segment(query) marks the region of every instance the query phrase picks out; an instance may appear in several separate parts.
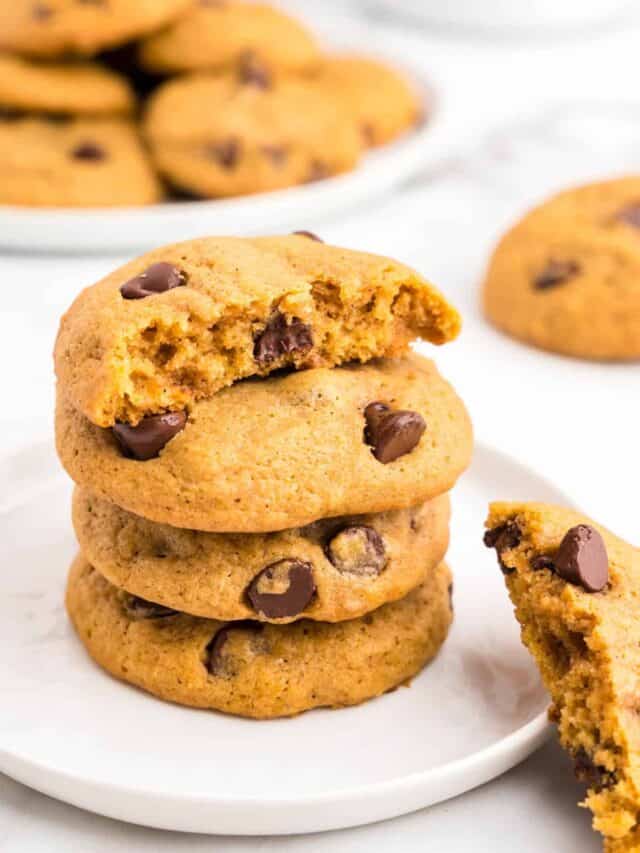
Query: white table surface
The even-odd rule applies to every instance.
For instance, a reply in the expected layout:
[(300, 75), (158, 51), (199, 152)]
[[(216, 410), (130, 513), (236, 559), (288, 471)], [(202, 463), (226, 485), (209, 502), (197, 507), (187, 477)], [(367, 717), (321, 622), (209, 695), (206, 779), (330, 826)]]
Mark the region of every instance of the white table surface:
[[(584, 363), (536, 352), (502, 337), (485, 324), (478, 309), (478, 285), (489, 249), (500, 231), (531, 202), (572, 181), (640, 169), (640, 96), (636, 74), (640, 24), (640, 18), (578, 36), (548, 37), (534, 41), (480, 40), (443, 33), (424, 34), (398, 29), (384, 37), (401, 40), (414, 60), (435, 71), (452, 103), (469, 115), (465, 139), (452, 140), (451, 157), (431, 174), (420, 175), (404, 192), (340, 220), (315, 222), (312, 211), (301, 212), (300, 227), (315, 228), (329, 241), (392, 255), (415, 265), (439, 284), (462, 310), (466, 330), (457, 344), (434, 353), (441, 367), (467, 401), (479, 435), (531, 465), (559, 484), (586, 511), (630, 540), (638, 543), (635, 486), (640, 478), (637, 438), (640, 421), (639, 365), (609, 366)], [(49, 799), (0, 775), (0, 849), (1, 853), (59, 851), (234, 851), (443, 851), (597, 851), (601, 845), (589, 829), (589, 815), (574, 806), (581, 795), (566, 759), (552, 742), (519, 767), (482, 788), (434, 808), (374, 826), (324, 835), (270, 839), (238, 839), (186, 836), (134, 827), (97, 817)], [(5, 453), (49, 432), (54, 392), (50, 356), (58, 317), (79, 289), (123, 261), (123, 257), (81, 257), (0, 255), (3, 300), (0, 341), (3, 399), (0, 415)], [(378, 25), (368, 22), (373, 35)]]

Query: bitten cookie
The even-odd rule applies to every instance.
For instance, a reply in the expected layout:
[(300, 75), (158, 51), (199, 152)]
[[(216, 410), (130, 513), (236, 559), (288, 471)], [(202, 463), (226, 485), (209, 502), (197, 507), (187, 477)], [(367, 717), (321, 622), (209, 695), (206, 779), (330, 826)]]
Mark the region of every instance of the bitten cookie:
[(484, 286), (484, 308), (490, 321), (510, 335), (547, 350), (588, 359), (613, 360), (634, 360), (640, 358), (640, 177), (630, 177), (586, 186), (562, 193), (533, 210), (501, 240), (492, 258)]
[(142, 205), (159, 201), (161, 189), (141, 144), (134, 126), (126, 120), (112, 119), (79, 119), (60, 122), (37, 118), (21, 118), (13, 120), (0, 120), (0, 204), (21, 206), (80, 207)]
[(437, 653), (445, 639), (452, 618), (449, 600), (450, 571), (443, 565), (429, 575), (425, 583), (399, 602), (387, 605), (359, 619), (331, 624), (303, 620), (290, 625), (280, 626), (243, 621), (226, 623), (178, 614), (134, 598), (114, 588), (79, 555), (72, 567), (67, 590), (67, 609), (80, 638), (94, 660), (111, 674), (171, 702), (256, 718), (288, 717), (313, 708), (350, 706), (382, 694), (414, 677)]
[(456, 337), (461, 323), (458, 314), (436, 290), (414, 271), (389, 259), (326, 245), (307, 236), (256, 239), (206, 238), (160, 248), (127, 264), (81, 294), (63, 318), (55, 350), (56, 371), (61, 389), (72, 404), (97, 425), (110, 426), (117, 421), (136, 423), (148, 415), (187, 406), (244, 377), (267, 374), (285, 367), (331, 366), (350, 361), (402, 354), (417, 335), (439, 345)]
[(148, 600), (182, 612), (223, 621), (245, 619), (284, 623), (303, 618), (332, 622), (358, 617), (388, 602), (395, 601), (420, 584), (444, 558), (448, 543), (449, 501), (447, 495), (413, 508), (372, 515), (325, 519), (304, 527), (273, 534), (215, 534), (184, 530), (147, 521), (77, 488), (73, 499), (73, 520), (80, 547), (87, 560), (115, 586)]
[(357, 121), (365, 145), (372, 146), (387, 143), (416, 124), (421, 116), (421, 108), (416, 89), (399, 73), (387, 64), (363, 56), (335, 55), (327, 58), (314, 82), (324, 87), (335, 101), (344, 103), (350, 113)]
[(0, 113), (36, 113), (80, 115), (111, 115), (132, 113), (137, 102), (131, 88), (123, 76), (90, 62), (38, 63), (7, 54), (0, 54)]
[(83, 0), (11, 0), (3, 3), (0, 9), (0, 49), (36, 57), (56, 57), (70, 54), (91, 55), (101, 50), (139, 37), (167, 24), (191, 5), (191, 0)]
[(593, 827), (604, 835), (606, 852), (640, 850), (640, 788), (638, 702), (640, 691), (640, 552), (580, 514), (563, 508), (533, 503), (496, 503), (491, 506), (484, 543), (496, 549), (522, 632), (522, 640), (532, 654), (553, 700), (549, 715), (557, 725), (561, 743), (574, 759), (576, 775), (589, 786), (584, 804), (593, 811)]
[(56, 420), (57, 453), (70, 476), (82, 487), (140, 516), (177, 527), (222, 532), (264, 532), (302, 526), (322, 518), (385, 511), (413, 506), (450, 490), (471, 459), (472, 429), (463, 403), (429, 360), (413, 355), (403, 360), (387, 360), (333, 369), (314, 369), (257, 381), (238, 383), (183, 412), (144, 419), (138, 426), (116, 425), (112, 430), (96, 427), (59, 395)]
[(223, 197), (262, 192), (310, 182), (348, 171), (354, 167), (362, 151), (362, 141), (355, 122), (345, 107), (322, 88), (292, 77), (273, 78), (265, 71), (249, 66), (239, 71), (218, 75), (195, 75), (176, 78), (162, 85), (149, 100), (144, 129), (157, 167), (175, 187), (203, 197)]
[(172, 25), (146, 38), (140, 46), (140, 63), (150, 71), (166, 73), (205, 70), (219, 70), (237, 66), (250, 58), (266, 68), (281, 71), (301, 73), (314, 68), (320, 61), (319, 50), (311, 33), (298, 21), (274, 7), (257, 3), (229, 2), (194, 3), (190, 11), (176, 20)]

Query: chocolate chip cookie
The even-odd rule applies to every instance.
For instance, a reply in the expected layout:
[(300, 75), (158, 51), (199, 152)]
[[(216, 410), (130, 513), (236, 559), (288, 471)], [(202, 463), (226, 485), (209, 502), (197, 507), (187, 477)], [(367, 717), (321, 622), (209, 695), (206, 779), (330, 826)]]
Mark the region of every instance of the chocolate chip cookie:
[(282, 11), (271, 6), (258, 3), (240, 2), (203, 2), (193, 4), (189, 12), (175, 20), (172, 25), (146, 38), (140, 45), (140, 63), (150, 71), (166, 73), (207, 70), (219, 70), (240, 65), (250, 59), (266, 69), (294, 73), (302, 73), (313, 69), (321, 59), (315, 39), (302, 24)]
[(347, 54), (330, 56), (325, 59), (320, 72), (314, 80), (328, 91), (335, 101), (344, 103), (352, 116), (356, 119), (366, 146), (375, 146), (389, 142), (416, 124), (422, 116), (422, 112), (416, 86), (388, 64), (367, 57)]
[(219, 532), (264, 532), (302, 526), (326, 517), (381, 512), (413, 506), (450, 490), (469, 462), (472, 448), (472, 430), (464, 405), (431, 362), (413, 354), (402, 360), (385, 360), (333, 369), (313, 369), (267, 379), (238, 383), (193, 406), (186, 412), (150, 417), (135, 427), (117, 424), (113, 429), (96, 427), (59, 393), (56, 421), (57, 448), (60, 459), (74, 481), (94, 494), (150, 520), (178, 527)]
[(484, 286), (484, 305), (487, 318), (500, 329), (517, 338), (547, 350), (588, 359), (624, 361), (640, 359), (640, 178), (630, 177), (586, 186), (563, 192), (529, 213), (500, 241), (491, 261)]
[(133, 124), (123, 119), (97, 119), (85, 118), (64, 120), (26, 117), (8, 118), (0, 121), (0, 204), (20, 206), (79, 207), (142, 205), (158, 201), (161, 196), (161, 188), (148, 160)]
[(444, 559), (448, 543), (449, 500), (445, 495), (417, 507), (378, 514), (325, 519), (304, 527), (273, 534), (215, 534), (180, 529), (148, 521), (77, 488), (73, 499), (73, 521), (80, 547), (87, 560), (115, 586), (158, 604), (193, 615), (221, 620), (251, 619), (272, 622), (289, 622), (302, 618), (332, 622), (358, 617), (388, 602), (398, 600), (415, 587)]
[(640, 772), (636, 758), (640, 747), (640, 728), (638, 724), (640, 685), (640, 553), (586, 517), (563, 508), (533, 503), (493, 503), (488, 519), (485, 543), (496, 550), (522, 632), (522, 640), (534, 657), (552, 699), (550, 717), (557, 725), (561, 743), (574, 759), (576, 775), (589, 786), (584, 804), (593, 811), (593, 827), (604, 835), (607, 852), (640, 850)]
[(72, 566), (67, 592), (67, 609), (82, 643), (96, 662), (115, 677), (147, 690), (164, 700), (254, 718), (288, 717), (313, 708), (352, 706), (390, 690), (416, 675), (437, 653), (445, 639), (452, 619), (448, 591), (452, 576), (444, 564), (429, 574), (423, 585), (398, 602), (388, 604), (359, 619), (330, 624), (304, 620), (285, 626), (246, 621), (222, 622), (180, 614), (123, 593), (107, 581), (80, 555)]
[(41, 113), (59, 115), (111, 115), (132, 113), (136, 105), (134, 94), (125, 77), (91, 62), (39, 63), (0, 52), (0, 118), (23, 113)]
[(149, 415), (185, 408), (239, 379), (295, 367), (333, 366), (350, 361), (403, 354), (412, 338), (419, 336), (439, 345), (456, 337), (461, 323), (458, 314), (432, 286), (413, 270), (386, 258), (329, 246), (306, 235), (256, 239), (206, 238), (160, 248), (129, 263), (82, 293), (63, 317), (54, 355), (60, 388), (71, 404), (96, 424), (107, 427), (119, 422), (135, 424)]
[(191, 5), (192, 0), (12, 0), (3, 3), (0, 12), (0, 49), (35, 57), (57, 57), (70, 54), (91, 55), (103, 49), (138, 38), (167, 24)]
[(358, 127), (345, 106), (322, 88), (293, 77), (274, 77), (263, 69), (249, 65), (236, 72), (184, 76), (171, 80), (159, 88), (149, 101), (144, 128), (157, 167), (171, 184), (198, 196), (215, 198), (257, 193), (311, 182), (350, 170), (356, 165), (363, 147)]

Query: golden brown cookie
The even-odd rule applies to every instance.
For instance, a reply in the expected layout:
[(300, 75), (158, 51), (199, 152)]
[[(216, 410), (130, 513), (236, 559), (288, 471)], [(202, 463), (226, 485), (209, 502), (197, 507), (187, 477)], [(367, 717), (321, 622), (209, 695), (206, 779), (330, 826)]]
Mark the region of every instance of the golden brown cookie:
[(574, 759), (576, 775), (589, 786), (584, 804), (593, 812), (593, 827), (604, 835), (606, 852), (639, 850), (640, 846), (640, 727), (638, 723), (638, 698), (640, 690), (640, 552), (581, 514), (558, 507), (533, 503), (496, 503), (491, 506), (484, 543), (496, 549), (522, 632), (522, 640), (535, 659), (552, 700), (550, 717), (557, 725), (561, 743)]
[(57, 57), (70, 54), (91, 55), (105, 48), (121, 44), (149, 33), (167, 24), (190, 6), (192, 0), (5, 0), (0, 7), (0, 49), (36, 57)]
[(20, 118), (0, 121), (0, 204), (21, 206), (82, 207), (144, 205), (159, 201), (161, 189), (133, 125), (126, 120), (114, 119), (79, 119), (60, 122), (41, 118)]
[(359, 619), (331, 624), (304, 620), (285, 626), (243, 621), (226, 623), (179, 614), (134, 598), (114, 588), (79, 555), (72, 567), (67, 590), (67, 609), (82, 643), (96, 662), (117, 678), (135, 685), (167, 701), (259, 719), (289, 716), (317, 707), (340, 707), (357, 704), (390, 690), (416, 675), (437, 653), (445, 639), (452, 618), (449, 598), (450, 572), (444, 564), (429, 574), (424, 584), (398, 602), (386, 605)]
[(314, 37), (300, 22), (278, 9), (265, 3), (223, 2), (195, 2), (188, 13), (180, 17), (170, 26), (146, 38), (140, 45), (140, 61), (149, 71), (166, 73), (207, 70), (219, 70), (238, 66), (250, 58), (262, 67), (272, 70), (300, 73), (313, 69), (320, 62), (320, 55)]
[(316, 181), (354, 168), (362, 151), (362, 140), (355, 122), (345, 107), (322, 88), (292, 77), (274, 78), (251, 69), (217, 75), (198, 74), (173, 79), (161, 86), (150, 98), (144, 128), (158, 170), (176, 187), (202, 197), (226, 197), (268, 191)]
[(55, 350), (56, 370), (61, 388), (71, 403), (96, 424), (108, 427), (118, 420), (136, 423), (149, 414), (185, 407), (239, 379), (254, 375), (265, 375), (285, 367), (334, 366), (348, 361), (403, 354), (412, 338), (420, 336), (438, 345), (456, 337), (461, 323), (458, 314), (433, 287), (416, 272), (389, 259), (329, 246), (305, 236), (254, 239), (208, 238), (163, 247), (134, 260), (83, 292), (63, 318)]
[(40, 63), (7, 54), (0, 53), (0, 112), (12, 112), (81, 115), (106, 115), (125, 114), (133, 112), (136, 102), (132, 89), (124, 77), (97, 64), (88, 62)]
[(239, 383), (190, 408), (189, 412), (149, 418), (134, 428), (122, 424), (107, 430), (93, 425), (59, 393), (56, 421), (57, 453), (70, 476), (80, 486), (140, 516), (177, 527), (222, 532), (264, 532), (302, 526), (326, 517), (381, 512), (413, 506), (449, 491), (469, 463), (472, 447), (472, 429), (463, 403), (429, 360), (413, 355), (404, 360), (390, 360), (338, 368), (294, 372), (281, 377)]
[(360, 129), (365, 145), (374, 146), (389, 142), (416, 124), (421, 117), (422, 109), (416, 86), (388, 64), (363, 56), (345, 54), (330, 56), (325, 59), (320, 72), (314, 81), (327, 90), (335, 101), (344, 103), (351, 115), (355, 118)]
[(505, 235), (494, 252), (484, 286), (484, 306), (487, 318), (500, 329), (517, 338), (547, 350), (588, 359), (613, 360), (634, 360), (640, 358), (640, 177), (630, 177), (581, 187), (561, 193), (532, 211)]
[(358, 617), (388, 602), (398, 600), (415, 587), (444, 559), (448, 543), (449, 500), (446, 495), (416, 507), (379, 514), (325, 519), (304, 527), (273, 534), (216, 534), (180, 529), (148, 521), (77, 488), (73, 499), (73, 520), (80, 547), (89, 562), (114, 585), (147, 600), (187, 613), (223, 621), (245, 619), (284, 623), (303, 618), (332, 622)]

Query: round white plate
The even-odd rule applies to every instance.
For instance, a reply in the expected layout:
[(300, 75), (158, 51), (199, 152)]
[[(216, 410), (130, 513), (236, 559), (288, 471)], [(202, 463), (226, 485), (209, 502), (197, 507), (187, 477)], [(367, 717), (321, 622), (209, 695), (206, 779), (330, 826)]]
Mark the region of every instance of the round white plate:
[(494, 556), (480, 542), (488, 500), (524, 498), (569, 503), (565, 496), (533, 472), (492, 449), (479, 444), (472, 467), (455, 491), (450, 561), (455, 575), (455, 623), (439, 658), (407, 687), (352, 709), (312, 711), (290, 720), (256, 722), (166, 704), (111, 678), (92, 664), (71, 629), (62, 606), (66, 569), (75, 549), (69, 518), (70, 487), (48, 447), (37, 447), (0, 464), (0, 475), (10, 498), (0, 508), (0, 537), (4, 545), (3, 593), (0, 597), (0, 771), (47, 794), (110, 817), (166, 829), (221, 834), (284, 834), (336, 829), (385, 819), (455, 796), (498, 775), (526, 757), (547, 736), (546, 697), (532, 663), (519, 642), (518, 631)]

